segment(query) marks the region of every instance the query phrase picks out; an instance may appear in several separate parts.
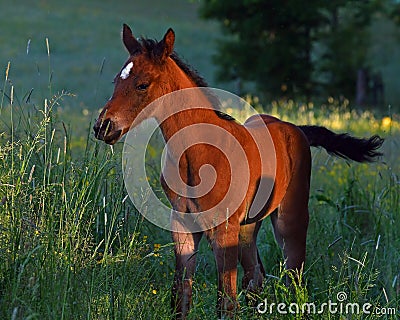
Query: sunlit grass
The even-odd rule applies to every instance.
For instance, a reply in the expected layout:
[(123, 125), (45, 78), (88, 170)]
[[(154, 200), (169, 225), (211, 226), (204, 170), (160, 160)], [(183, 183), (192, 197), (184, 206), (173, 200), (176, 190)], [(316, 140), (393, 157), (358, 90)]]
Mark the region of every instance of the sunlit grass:
[(377, 114), (370, 110), (353, 109), (346, 98), (341, 102), (330, 97), (324, 104), (316, 105), (313, 103), (297, 103), (292, 100), (286, 100), (274, 101), (267, 105), (262, 105), (257, 97), (249, 95), (243, 98), (252, 108), (248, 108), (245, 106), (239, 110), (239, 108), (231, 108), (227, 107), (223, 110), (237, 119), (242, 123), (250, 116), (256, 112), (266, 113), (282, 120), (294, 123), (298, 125), (321, 125), (337, 132), (350, 132), (354, 134), (379, 134), (388, 135), (400, 132), (400, 115), (394, 114), (389, 105), (385, 113), (381, 111)]

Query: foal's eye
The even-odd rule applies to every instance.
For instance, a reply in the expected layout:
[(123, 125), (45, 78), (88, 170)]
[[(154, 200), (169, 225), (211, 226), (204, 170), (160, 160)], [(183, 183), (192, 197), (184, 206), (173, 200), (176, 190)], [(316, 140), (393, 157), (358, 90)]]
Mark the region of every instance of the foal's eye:
[(140, 84), (136, 86), (136, 89), (140, 91), (145, 91), (149, 86), (149, 84), (145, 83), (141, 84)]

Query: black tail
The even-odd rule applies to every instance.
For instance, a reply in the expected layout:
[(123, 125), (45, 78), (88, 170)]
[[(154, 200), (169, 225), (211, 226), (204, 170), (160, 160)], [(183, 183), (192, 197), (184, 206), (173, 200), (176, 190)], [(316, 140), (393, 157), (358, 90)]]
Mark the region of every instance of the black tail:
[(383, 145), (384, 140), (376, 134), (368, 139), (358, 138), (353, 137), (346, 133), (342, 134), (336, 134), (324, 127), (318, 126), (298, 126), (305, 134), (310, 144), (310, 146), (321, 147), (325, 148), (329, 154), (352, 160), (359, 162), (370, 162), (374, 161), (376, 157), (381, 156), (382, 152), (376, 151)]

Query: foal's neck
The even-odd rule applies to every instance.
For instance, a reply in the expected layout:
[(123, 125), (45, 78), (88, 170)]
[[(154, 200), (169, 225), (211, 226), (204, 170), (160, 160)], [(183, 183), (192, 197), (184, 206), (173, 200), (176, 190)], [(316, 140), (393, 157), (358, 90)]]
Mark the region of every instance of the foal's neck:
[[(202, 89), (194, 90), (199, 86), (171, 59), (170, 59), (167, 70), (171, 93), (177, 92), (176, 99), (169, 94), (165, 100), (167, 101), (161, 105), (156, 113), (156, 118), (158, 122), (164, 138), (167, 143), (172, 136), (187, 126), (199, 124), (210, 124), (218, 126), (222, 128), (226, 126), (226, 120), (220, 118), (215, 111), (215, 107)], [(194, 130), (189, 133), (197, 134), (198, 130)], [(186, 105), (180, 105), (181, 101)], [(166, 113), (169, 117), (165, 118)], [(192, 90), (184, 90), (186, 89), (194, 89)], [(184, 134), (181, 138), (184, 139)], [(160, 119), (166, 119), (164, 121)]]

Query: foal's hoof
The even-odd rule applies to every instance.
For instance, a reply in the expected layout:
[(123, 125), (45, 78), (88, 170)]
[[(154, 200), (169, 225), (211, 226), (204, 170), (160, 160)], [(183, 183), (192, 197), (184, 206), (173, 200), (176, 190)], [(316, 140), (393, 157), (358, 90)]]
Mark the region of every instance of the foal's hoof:
[(235, 319), (239, 309), (239, 305), (237, 301), (233, 301), (232, 299), (228, 297), (223, 297), (225, 298), (220, 298), (218, 302), (218, 319)]
[(246, 304), (249, 306), (254, 307), (258, 304), (259, 299), (259, 295), (262, 290), (263, 284), (261, 276), (256, 282), (254, 279), (247, 280), (249, 279), (245, 278), (244, 278), (242, 282), (242, 287), (245, 293)]
[(245, 294), (246, 305), (250, 307), (255, 307), (258, 305), (259, 301), (259, 291), (246, 291)]

